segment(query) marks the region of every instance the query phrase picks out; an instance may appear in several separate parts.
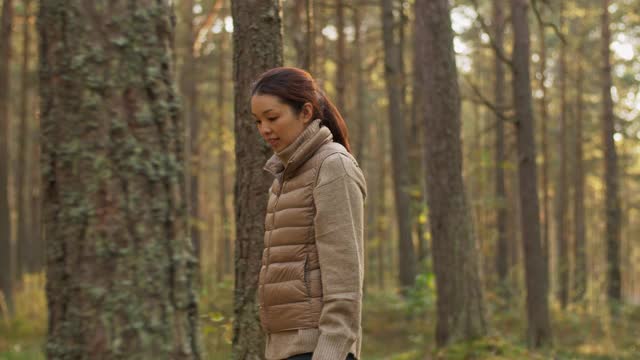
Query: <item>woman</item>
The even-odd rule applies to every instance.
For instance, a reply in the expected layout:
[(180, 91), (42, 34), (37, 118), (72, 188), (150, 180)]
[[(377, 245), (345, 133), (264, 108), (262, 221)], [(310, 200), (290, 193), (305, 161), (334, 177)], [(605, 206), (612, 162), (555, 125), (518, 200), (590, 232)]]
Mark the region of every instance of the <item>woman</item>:
[(297, 68), (283, 67), (269, 70), (260, 76), (252, 87), (251, 110), (260, 134), (275, 152), (263, 168), (275, 176), (270, 188), (265, 223), (264, 249), (260, 274), (258, 294), (261, 324), (267, 336), (265, 353), (268, 360), (296, 359), (328, 360), (359, 359), (362, 339), (361, 318), (362, 290), (364, 273), (363, 230), (363, 208), (366, 195), (366, 183), (362, 172), (350, 151), (346, 124), (337, 109), (319, 88), (310, 74)]

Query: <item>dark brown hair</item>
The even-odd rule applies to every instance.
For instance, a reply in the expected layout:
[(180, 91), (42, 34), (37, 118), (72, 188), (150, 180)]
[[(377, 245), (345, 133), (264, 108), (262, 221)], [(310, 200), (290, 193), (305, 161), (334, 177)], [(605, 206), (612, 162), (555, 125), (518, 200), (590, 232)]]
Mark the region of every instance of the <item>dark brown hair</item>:
[(346, 123), (338, 110), (319, 87), (316, 82), (310, 74), (302, 69), (291, 67), (277, 67), (269, 70), (260, 75), (253, 85), (251, 91), (251, 96), (258, 95), (270, 95), (278, 97), (282, 102), (292, 107), (295, 113), (299, 114), (302, 110), (305, 103), (311, 103), (313, 110), (312, 119), (321, 119), (321, 124), (329, 128), (335, 141), (341, 144), (351, 153)]

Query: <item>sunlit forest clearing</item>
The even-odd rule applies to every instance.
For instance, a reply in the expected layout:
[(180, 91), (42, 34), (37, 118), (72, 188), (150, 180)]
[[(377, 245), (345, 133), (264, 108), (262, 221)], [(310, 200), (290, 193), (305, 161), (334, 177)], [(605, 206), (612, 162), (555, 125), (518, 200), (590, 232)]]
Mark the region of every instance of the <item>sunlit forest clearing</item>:
[(265, 217), (272, 178), (262, 167), (274, 152), (260, 135), (250, 108), (250, 89), (260, 73), (282, 65), (308, 70), (347, 121), (351, 153), (363, 171), (369, 191), (364, 206), (364, 281), (362, 303), (362, 360), (485, 359), (640, 359), (640, 42), (640, 2), (636, 0), (236, 0), (118, 1), (2, 0), (0, 15), (0, 359), (265, 359), (265, 336), (258, 315), (257, 292), (265, 242)]

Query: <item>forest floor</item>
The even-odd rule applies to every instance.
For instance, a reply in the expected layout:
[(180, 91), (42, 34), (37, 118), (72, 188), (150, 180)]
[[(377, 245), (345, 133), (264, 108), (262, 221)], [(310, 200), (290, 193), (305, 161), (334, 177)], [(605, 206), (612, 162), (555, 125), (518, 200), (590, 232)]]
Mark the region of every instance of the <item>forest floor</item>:
[[(365, 295), (363, 315), (363, 329), (362, 360), (436, 360), (443, 359), (460, 360), (483, 359), (548, 359), (561, 360), (578, 359), (593, 360), (618, 359), (625, 360), (640, 359), (640, 307), (625, 306), (621, 310), (621, 315), (615, 320), (593, 311), (586, 311), (582, 305), (572, 305), (563, 311), (552, 303), (553, 346), (542, 350), (531, 351), (527, 349), (524, 336), (526, 331), (524, 320), (524, 311), (518, 311), (513, 303), (507, 310), (499, 310), (502, 304), (491, 294), (486, 294), (486, 303), (489, 335), (482, 340), (436, 349), (433, 339), (435, 320), (433, 299), (422, 291), (413, 292), (405, 301), (392, 290), (383, 291), (374, 288)], [(26, 277), (22, 288), (15, 294), (16, 315), (12, 321), (0, 322), (0, 360), (37, 360), (45, 358), (42, 351), (46, 329), (46, 303), (44, 291), (44, 275)], [(232, 280), (225, 280), (202, 291), (200, 296), (201, 308), (201, 328), (204, 349), (208, 360), (227, 360), (231, 358), (230, 353), (232, 314)]]

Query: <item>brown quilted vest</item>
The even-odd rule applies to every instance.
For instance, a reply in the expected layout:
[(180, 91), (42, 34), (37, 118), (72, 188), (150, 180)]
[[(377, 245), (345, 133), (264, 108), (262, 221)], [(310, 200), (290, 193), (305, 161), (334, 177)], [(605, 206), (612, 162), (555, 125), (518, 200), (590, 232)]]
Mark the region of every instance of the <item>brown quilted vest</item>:
[(317, 251), (315, 243), (314, 218), (315, 212), (313, 193), (321, 163), (331, 154), (342, 153), (352, 157), (341, 144), (332, 141), (333, 137), (329, 129), (323, 126), (296, 149), (285, 166), (275, 154), (267, 163), (264, 168), (275, 176), (270, 192), (265, 221), (264, 248), (260, 273), (258, 295), (260, 320), (264, 331), (268, 333), (307, 328), (317, 328), (322, 308), (322, 284)]

